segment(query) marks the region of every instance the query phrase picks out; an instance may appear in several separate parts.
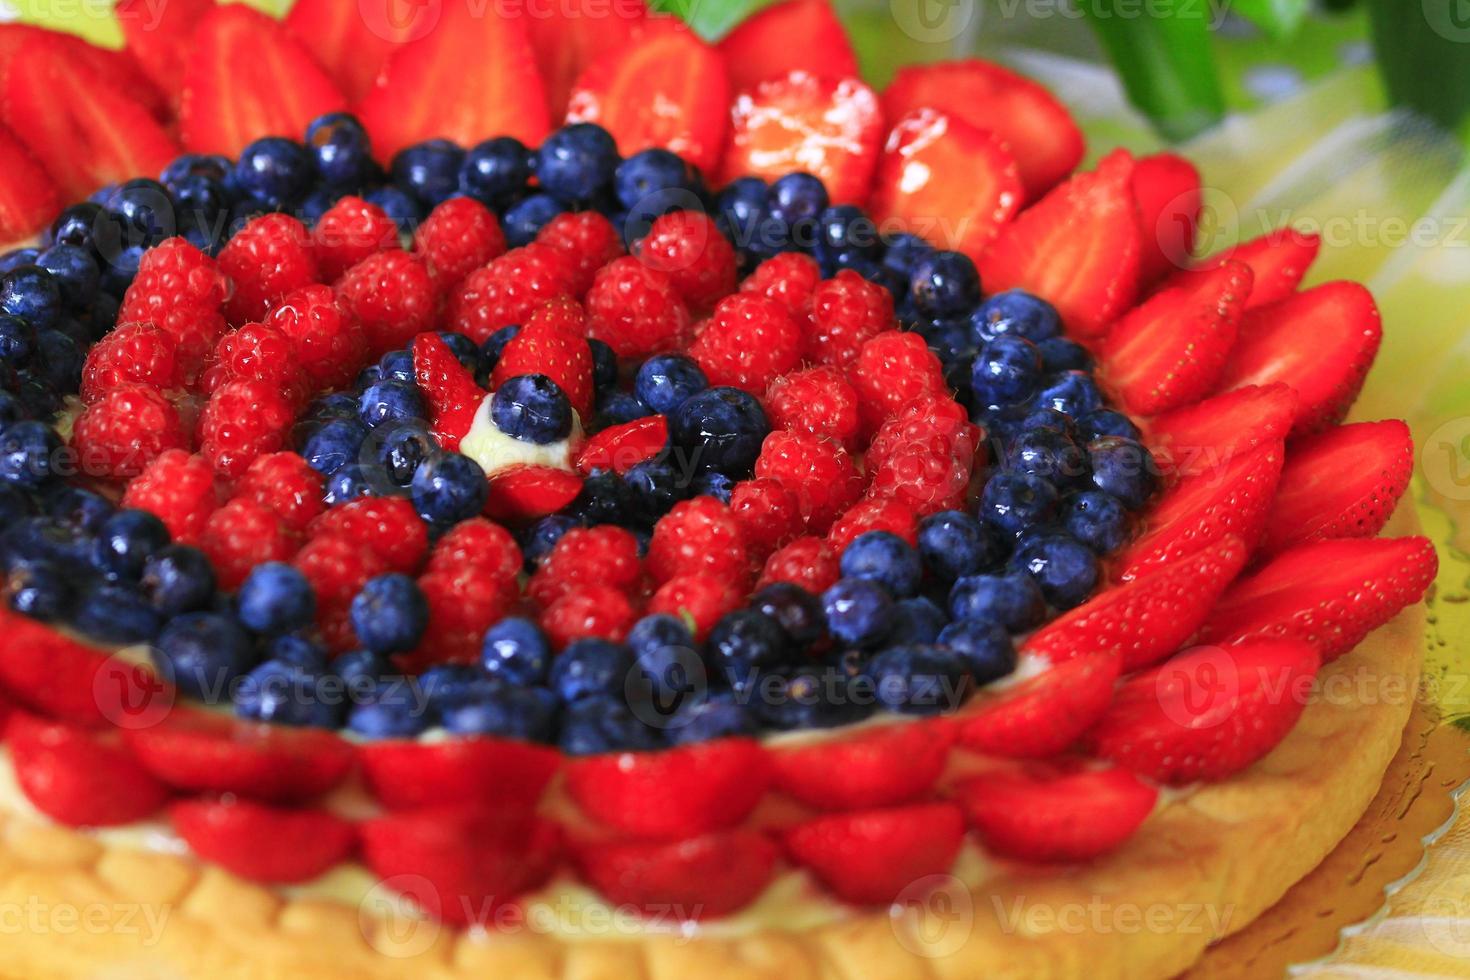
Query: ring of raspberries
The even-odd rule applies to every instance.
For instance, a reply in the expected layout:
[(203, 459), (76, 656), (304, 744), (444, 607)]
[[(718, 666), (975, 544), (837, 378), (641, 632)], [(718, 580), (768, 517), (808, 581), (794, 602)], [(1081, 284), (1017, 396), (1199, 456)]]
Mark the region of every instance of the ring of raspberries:
[[(860, 83), (798, 73), (737, 97), (729, 150), (700, 129), (654, 135), (597, 98), (660, 59), (697, 68), (708, 49), (681, 31), (652, 31), (627, 58), (600, 61), (570, 97), (575, 121), (527, 144), (505, 135), (474, 145), (405, 139), (392, 84), (367, 94), (361, 114), (314, 117), (303, 137), (247, 140), (232, 158), (192, 152), (60, 212), (37, 245), (0, 256), (0, 555), (6, 572), (0, 678), (9, 712), (5, 742), (20, 788), (41, 813), (74, 827), (126, 824), (164, 814), (195, 853), (253, 881), (300, 882), (356, 858), (436, 916), (459, 924), (570, 872), (614, 902), (708, 919), (745, 908), (783, 868), (800, 868), (844, 902), (881, 905), (920, 877), (949, 870), (968, 834), (993, 854), (1033, 861), (1083, 861), (1120, 845), (1149, 817), (1161, 787), (1225, 778), (1269, 752), (1302, 711), (1301, 684), (1425, 592), (1436, 566), (1427, 540), (1376, 538), (1410, 479), (1414, 449), (1400, 421), (1341, 423), (1378, 349), (1379, 317), (1365, 289), (1343, 281), (1297, 291), (1318, 241), (1288, 230), (1182, 266), (1158, 245), (1161, 229), (1194, 229), (1200, 182), (1185, 160), (1114, 153), (1071, 177), (1082, 145), (1065, 113), (1033, 84), (978, 61), (906, 71), (881, 100), (893, 127), (882, 150), (877, 98)], [(977, 85), (1053, 120), (1051, 142), (947, 107)], [(373, 815), (350, 820), (331, 801), (351, 781), (372, 794)], [(294, 51), (244, 8), (221, 8), (225, 25)], [(948, 251), (918, 237), (917, 215), (954, 216)], [(211, 113), (185, 102), (183, 127), (207, 145)], [(777, 147), (772, 112), (810, 123)], [(390, 167), (375, 163), (369, 131), (386, 141)], [(529, 132), (509, 118), (486, 132)]]

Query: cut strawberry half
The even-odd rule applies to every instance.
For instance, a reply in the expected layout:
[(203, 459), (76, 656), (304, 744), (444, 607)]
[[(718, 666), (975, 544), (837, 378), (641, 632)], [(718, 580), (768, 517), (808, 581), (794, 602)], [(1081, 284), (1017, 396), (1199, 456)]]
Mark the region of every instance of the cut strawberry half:
[(60, 192), (40, 163), (17, 137), (4, 126), (0, 126), (0, 243), (9, 244), (27, 239), (49, 224), (61, 208)]
[(560, 766), (560, 754), (548, 748), (520, 741), (490, 737), (475, 737), (424, 743), (409, 741), (383, 740), (363, 746), (359, 752), (364, 779), (370, 792), (384, 805), (397, 810), (445, 804), (485, 804), (508, 809), (533, 810)]
[(325, 113), (346, 108), (346, 99), (298, 40), (277, 21), (245, 5), (228, 4), (211, 11), (200, 21), (186, 62), (179, 123), (184, 145), (193, 152), (222, 154), (235, 158), (251, 141), (274, 134), (302, 138), (310, 121)]
[(975, 59), (903, 67), (883, 94), (883, 108), (887, 118), (896, 119), (919, 107), (933, 107), (957, 116), (979, 129), (991, 132), (1005, 142), (1015, 156), (1029, 200), (1036, 200), (1069, 175), (1081, 160), (1085, 149), (1082, 134), (1064, 106), (1039, 84), (995, 64)]
[(621, 474), (640, 463), (653, 458), (668, 447), (668, 425), (666, 415), (654, 415), (607, 428), (590, 438), (576, 459), (577, 470), (586, 475), (597, 469), (606, 469)]
[(547, 91), (551, 119), (563, 119), (576, 82), (587, 68), (608, 53), (626, 49), (634, 43), (648, 15), (643, 0), (565, 0), (546, 7), (525, 18), (537, 65)]
[(93, 76), (108, 80), (113, 90), (142, 105), (155, 120), (166, 125), (172, 113), (169, 90), (154, 83), (138, 59), (128, 52), (99, 47), (74, 34), (18, 23), (0, 24), (0, 77), (7, 71), (11, 56), (22, 48), (39, 44), (56, 46), (71, 64), (82, 66)]
[(1020, 287), (1046, 299), (1058, 308), (1068, 333), (1083, 339), (1095, 337), (1133, 303), (1138, 287), (1141, 234), (1131, 187), (1133, 159), (1120, 149), (1103, 158), (1095, 171), (1076, 175), (1017, 216), (987, 248), (980, 262), (982, 278), (991, 292)]
[(883, 140), (882, 113), (875, 93), (855, 77), (828, 78), (799, 71), (764, 81), (734, 97), (730, 138), (724, 157), (724, 180), (750, 175), (772, 180), (796, 170), (811, 173), (823, 181), (834, 204), (864, 204)]
[(753, 740), (731, 738), (650, 753), (616, 753), (574, 760), (566, 764), (566, 790), (587, 815), (607, 826), (627, 834), (645, 838), (678, 839), (737, 826), (763, 798), (770, 781), (770, 763), (762, 746)]
[(666, 20), (651, 21), (632, 45), (606, 54), (591, 64), (577, 80), (567, 102), (567, 121), (596, 123), (610, 131), (624, 157), (654, 146), (671, 150), (708, 173), (717, 165), (728, 125), (729, 87), (723, 61), (718, 52), (682, 27)]
[(1196, 474), (1219, 467), (1227, 461), (1266, 443), (1283, 441), (1289, 433), (1296, 414), (1299, 398), (1289, 385), (1279, 382), (1263, 386), (1247, 386), (1156, 417), (1148, 425), (1150, 441), (1156, 456), (1166, 457), (1171, 470), (1181, 476)]
[(337, 0), (295, 0), (285, 18), (284, 24), (331, 76), (339, 89), (349, 101), (356, 102), (368, 93), (393, 52), (404, 44), (421, 36), (434, 27), (437, 4), (427, 4), (412, 0), (357, 0), (348, 4)]
[(1317, 651), (1307, 643), (1291, 640), (1263, 640), (1233, 647), (1197, 647), (1129, 680), (1119, 690), (1111, 708), (1089, 735), (1090, 746), (1100, 756), (1154, 780), (1174, 785), (1200, 780), (1213, 781), (1227, 777), (1260, 759), (1290, 731), (1304, 708), (1320, 660)]
[(489, 492), (484, 512), (488, 516), (504, 522), (528, 521), (555, 513), (575, 500), (583, 486), (583, 478), (576, 473), (548, 466), (530, 465), (517, 465), (491, 474), (489, 478)]
[(785, 849), (793, 862), (812, 871), (837, 897), (854, 904), (888, 904), (921, 878), (949, 872), (963, 842), (964, 819), (959, 808), (951, 803), (931, 803), (823, 816), (795, 826), (784, 834)]
[(341, 784), (355, 766), (355, 748), (332, 732), (275, 725), (252, 724), (198, 711), (175, 710), (163, 723), (124, 731), (123, 737), (140, 764), (162, 782), (184, 791), (226, 793), (272, 801), (296, 801), (318, 796)]
[(990, 851), (1015, 859), (1034, 861), (1085, 861), (1114, 850), (1134, 834), (1151, 813), (1159, 793), (1125, 768), (1098, 769), (1064, 765), (1034, 765), (1018, 770), (996, 769), (957, 785), (955, 793), (971, 825)]
[(592, 418), (595, 395), (592, 354), (586, 339), (584, 312), (577, 302), (563, 296), (549, 301), (536, 310), (525, 325), (504, 348), (491, 376), (491, 389), (497, 389), (509, 378), (525, 374), (542, 374), (556, 383), (567, 396), (580, 419)]
[(495, 913), (522, 894), (543, 884), (553, 871), (561, 850), (561, 834), (554, 824), (525, 812), (493, 810), (471, 807), (430, 807), (371, 819), (359, 827), (364, 862), (384, 883), (400, 892), (430, 916), (456, 926), (476, 925), (493, 926)]
[(1140, 261), (1140, 281), (1147, 286), (1170, 274), (1188, 267), (1194, 250), (1202, 204), (1200, 173), (1189, 160), (1172, 153), (1160, 153), (1138, 159), (1132, 181), (1132, 189), (1138, 205), (1142, 238)]
[(999, 139), (939, 110), (919, 108), (894, 124), (877, 168), (869, 210), (878, 225), (920, 235), (941, 248), (961, 251), (977, 261), (985, 247), (1018, 210), (1024, 193), (1013, 157)]
[(581, 876), (615, 906), (682, 921), (695, 921), (722, 917), (742, 909), (756, 899), (772, 879), (780, 849), (764, 835), (750, 830), (734, 830), (670, 842), (631, 841), (625, 842), (591, 841), (576, 848), (575, 859)]
[(1116, 651), (1122, 658), (1122, 669), (1125, 673), (1150, 665), (1175, 652), (1208, 619), (1215, 602), (1244, 567), (1248, 553), (1240, 539), (1230, 535), (1192, 555), (1105, 590), (1042, 628), (1026, 641), (1023, 650), (1057, 661), (1090, 656), (1099, 651)]
[(1143, 534), (1114, 560), (1123, 581), (1137, 577), (1154, 567), (1171, 563), (1232, 535), (1239, 537), (1248, 551), (1253, 551), (1260, 540), (1279, 479), (1285, 450), (1279, 441), (1273, 441), (1181, 479), (1152, 508)]
[(318, 877), (349, 856), (356, 844), (356, 830), (350, 822), (324, 811), (285, 809), (252, 802), (230, 798), (178, 801), (168, 808), (173, 827), (196, 855), (248, 880), (281, 884), (301, 883)]
[(1247, 307), (1254, 308), (1279, 301), (1294, 293), (1320, 250), (1320, 236), (1286, 227), (1225, 250), (1200, 262), (1195, 269), (1181, 275), (1188, 276), (1200, 271), (1207, 271), (1228, 260), (1243, 262), (1253, 268), (1254, 286)]
[(1439, 563), (1432, 543), (1422, 536), (1391, 539), (1344, 539), (1301, 544), (1281, 554), (1253, 574), (1240, 580), (1222, 596), (1200, 634), (1201, 643), (1234, 643), (1261, 637), (1297, 639), (1312, 644), (1327, 661), (1355, 647), (1368, 633), (1387, 622), (1409, 604), (1419, 601), (1434, 579)]
[(1199, 401), (1214, 390), (1237, 340), (1238, 322), (1251, 289), (1251, 272), (1247, 265), (1228, 261), (1214, 271), (1185, 287), (1165, 288), (1123, 316), (1107, 333), (1102, 359), (1109, 378), (1130, 414), (1152, 416)]
[[(162, 93), (177, 94), (181, 89), (187, 55), (197, 25), (216, 5), (215, 0), (171, 0), (162, 4), (149, 0), (119, 0), (114, 11), (128, 51), (140, 69)], [(121, 91), (130, 91), (126, 86), (120, 86)]]
[(17, 711), (7, 721), (6, 737), (17, 783), (35, 808), (60, 823), (70, 826), (111, 826), (131, 823), (155, 813), (168, 798), (168, 789), (138, 764), (114, 733), (96, 733), (71, 724), (49, 721)]
[(989, 698), (975, 700), (956, 720), (959, 744), (978, 753), (1013, 758), (1037, 758), (1055, 755), (1070, 746), (1108, 709), (1121, 665), (1120, 654), (1103, 650), (1058, 662), (1039, 674)]
[(945, 768), (954, 739), (953, 726), (916, 721), (859, 731), (840, 739), (788, 746), (773, 746), (770, 750), (775, 788), (813, 808), (828, 810), (848, 810), (887, 806), (912, 801), (932, 788)]
[(1270, 555), (1303, 541), (1338, 538), (1373, 537), (1385, 526), (1411, 479), (1414, 465), (1414, 446), (1409, 427), (1400, 420), (1343, 425), (1293, 444), (1289, 449), (1262, 543), (1262, 551)]
[(725, 60), (733, 89), (742, 92), (767, 79), (782, 77), (799, 70), (813, 75), (838, 78), (858, 76), (859, 68), (851, 43), (829, 0), (784, 0), (747, 18), (719, 43), (719, 49)]
[(59, 719), (93, 727), (147, 725), (170, 713), (176, 692), (147, 669), (117, 657), (108, 657), (98, 649), (72, 639), (42, 623), (0, 607), (0, 686), (18, 703)]
[(404, 147), (432, 138), (446, 138), (468, 147), (494, 135), (513, 136), (529, 146), (538, 146), (549, 131), (545, 92), (522, 19), (508, 18), (469, 0), (451, 0), (437, 5), (440, 17), (430, 30), (393, 52), (372, 88), (359, 104), (357, 113), (373, 138), (374, 151), (385, 162)]
[(1380, 314), (1369, 291), (1358, 283), (1342, 281), (1325, 284), (1248, 312), (1241, 321), (1238, 344), (1221, 378), (1221, 389), (1227, 391), (1247, 385), (1263, 385), (1279, 381), (1292, 385), (1300, 398), (1293, 436), (1318, 432), (1340, 421), (1356, 398), (1380, 345), (1382, 333)]
[(415, 337), (412, 345), (415, 378), (428, 403), (433, 434), (445, 450), (452, 452), (458, 449), (461, 439), (469, 432), (475, 416), (487, 394), (437, 334), (425, 333)]

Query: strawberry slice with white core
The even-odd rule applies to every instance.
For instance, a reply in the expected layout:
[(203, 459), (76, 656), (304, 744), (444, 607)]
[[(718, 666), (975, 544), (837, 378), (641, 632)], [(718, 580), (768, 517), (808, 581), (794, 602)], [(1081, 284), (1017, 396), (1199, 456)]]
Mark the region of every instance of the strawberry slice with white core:
[(1021, 681), (991, 697), (976, 698), (955, 720), (960, 746), (987, 755), (1015, 758), (1042, 758), (1055, 755), (1073, 744), (1108, 708), (1121, 665), (1121, 655), (1105, 648), (1047, 666), (1041, 673)]
[(1034, 764), (1020, 769), (996, 769), (961, 783), (955, 792), (969, 822), (988, 850), (1009, 858), (1032, 861), (1084, 861), (1112, 851), (1133, 835), (1152, 812), (1159, 792), (1127, 769), (1085, 767), (1079, 764)]
[(892, 805), (916, 799), (933, 787), (943, 771), (955, 736), (952, 726), (917, 721), (852, 732), (840, 738), (807, 744), (773, 745), (769, 749), (775, 789), (811, 807), (824, 810), (848, 810)]
[(299, 883), (315, 879), (349, 856), (356, 843), (356, 831), (350, 822), (322, 810), (280, 808), (252, 802), (227, 798), (179, 801), (168, 808), (174, 828), (196, 855), (250, 881), (284, 884)]
[(765, 835), (750, 830), (733, 830), (674, 841), (592, 841), (576, 848), (575, 859), (580, 875), (616, 907), (631, 907), (649, 916), (660, 916), (686, 922), (718, 918), (740, 910), (756, 899), (773, 878), (780, 849)]

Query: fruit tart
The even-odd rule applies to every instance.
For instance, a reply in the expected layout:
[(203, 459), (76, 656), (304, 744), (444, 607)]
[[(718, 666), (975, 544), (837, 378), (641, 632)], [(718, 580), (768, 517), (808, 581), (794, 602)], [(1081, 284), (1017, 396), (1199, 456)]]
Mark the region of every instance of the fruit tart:
[(850, 48), (824, 0), (787, 0), (714, 46), (640, 7), (529, 23), (445, 3), (436, 28), (390, 38), (347, 4), (300, 0), (283, 24), (238, 5), (179, 4), (121, 53), (6, 24), (0, 227), (17, 245), (0, 258), (0, 542), (3, 578), (0, 902), (40, 916), (7, 943), (6, 969), (25, 976), (446, 977), (1171, 976), (1266, 909), (1338, 843), (1373, 797), (1409, 711), (1435, 554), (1400, 502), (1415, 452), (1401, 421), (1345, 421), (1382, 335), (1373, 297), (1350, 281), (1300, 288), (1319, 241), (1289, 228), (1204, 258), (1191, 255), (1201, 181), (1188, 160), (1115, 151), (1085, 169), (1080, 131), (1045, 88), (975, 59), (906, 69), (880, 94), (856, 77)]

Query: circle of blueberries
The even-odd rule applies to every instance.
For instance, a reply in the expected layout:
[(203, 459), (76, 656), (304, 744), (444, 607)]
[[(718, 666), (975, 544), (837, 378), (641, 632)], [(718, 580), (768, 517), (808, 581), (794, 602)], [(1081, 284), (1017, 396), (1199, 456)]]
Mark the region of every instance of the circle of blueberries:
[[(312, 122), (303, 142), (272, 136), (249, 145), (238, 159), (183, 155), (159, 176), (107, 188), (60, 213), (41, 245), (0, 255), (0, 550), (9, 608), (110, 644), (149, 643), (157, 669), (189, 696), (232, 703), (241, 718), (347, 729), (366, 737), (409, 737), (430, 727), (550, 742), (573, 754), (687, 744), (717, 737), (848, 724), (881, 710), (924, 715), (949, 710), (1016, 667), (1015, 637), (1088, 598), (1099, 580), (1099, 559), (1126, 541), (1130, 518), (1155, 490), (1154, 464), (1130, 419), (1107, 406), (1084, 348), (1065, 338), (1055, 309), (1021, 290), (985, 296), (973, 262), (908, 234), (882, 235), (858, 207), (830, 205), (823, 183), (809, 174), (737, 179), (716, 195), (678, 155), (654, 148), (621, 160), (609, 134), (592, 124), (567, 125), (535, 151), (505, 136), (465, 149), (441, 139), (403, 149), (385, 172), (374, 160), (361, 124), (334, 113)], [(705, 208), (736, 246), (743, 273), (783, 250), (812, 254), (827, 277), (849, 268), (892, 291), (902, 328), (917, 332), (941, 360), (952, 389), (991, 438), (994, 463), (972, 512), (946, 511), (922, 520), (916, 546), (882, 530), (858, 536), (840, 557), (841, 580), (819, 596), (787, 583), (765, 586), (697, 643), (684, 619), (659, 614), (640, 619), (624, 642), (582, 639), (555, 656), (535, 622), (511, 616), (487, 631), (480, 665), (438, 665), (413, 678), (394, 673), (391, 657), (418, 644), (430, 613), (412, 577), (387, 573), (366, 583), (349, 612), (362, 648), (331, 659), (312, 633), (316, 603), (307, 579), (287, 563), (261, 564), (232, 596), (221, 592), (203, 552), (171, 540), (161, 521), (68, 481), (76, 470), (55, 424), (77, 390), (86, 349), (109, 331), (142, 252), (176, 233), (211, 255), (254, 215), (288, 210), (309, 224), (349, 192), (382, 206), (406, 234), (440, 202), (463, 193), (495, 210), (511, 247), (527, 243), (556, 213), (598, 209), (633, 242), (664, 212)], [(593, 339), (597, 409), (588, 431), (655, 414), (668, 416), (670, 449), (622, 474), (596, 470), (566, 510), (518, 530), (529, 573), (570, 528), (608, 523), (629, 527), (646, 546), (653, 524), (679, 500), (704, 493), (728, 502), (735, 482), (749, 476), (770, 425), (757, 399), (734, 388), (712, 387), (694, 360), (677, 353), (648, 358), (624, 386), (611, 348)], [(369, 495), (406, 495), (435, 535), (480, 512), (486, 499), (484, 472), (470, 458), (441, 450), (430, 431), (409, 350), (394, 350), (363, 371), (352, 389), (319, 395), (297, 426), (295, 448), (324, 478), (329, 505)], [(545, 444), (568, 436), (572, 412), (565, 395), (546, 377), (526, 374), (494, 393), (491, 420), (510, 437)], [(444, 332), (449, 349), (484, 384), (518, 327), (504, 327), (482, 344)]]

